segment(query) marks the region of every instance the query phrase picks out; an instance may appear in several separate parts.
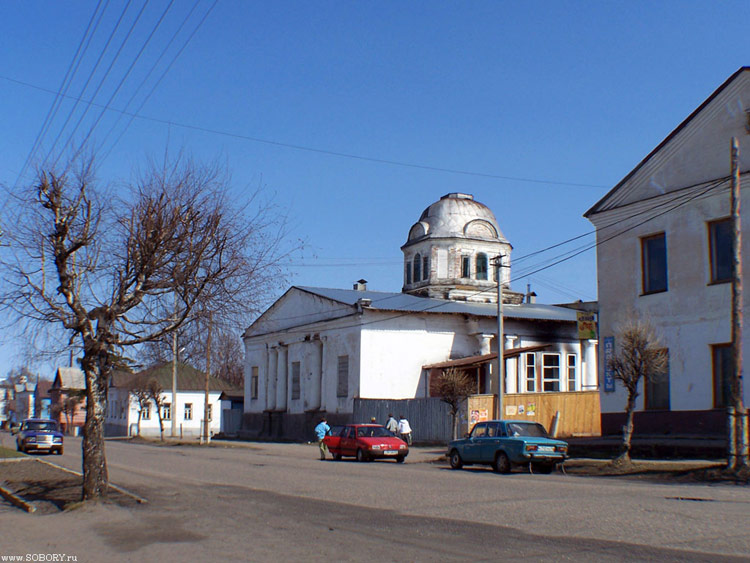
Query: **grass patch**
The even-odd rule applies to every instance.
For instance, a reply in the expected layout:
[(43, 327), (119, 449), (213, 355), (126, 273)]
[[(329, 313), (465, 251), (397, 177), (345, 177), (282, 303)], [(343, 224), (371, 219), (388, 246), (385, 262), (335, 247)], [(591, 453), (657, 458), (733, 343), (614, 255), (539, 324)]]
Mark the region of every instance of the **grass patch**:
[(0, 459), (8, 458), (12, 458), (23, 457), (26, 455), (13, 449), (0, 446)]

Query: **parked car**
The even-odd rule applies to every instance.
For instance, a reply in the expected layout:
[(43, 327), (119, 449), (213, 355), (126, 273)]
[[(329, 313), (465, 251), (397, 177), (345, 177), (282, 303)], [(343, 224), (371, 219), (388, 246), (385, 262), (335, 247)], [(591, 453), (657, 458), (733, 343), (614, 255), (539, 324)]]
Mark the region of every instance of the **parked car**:
[(49, 453), (63, 454), (63, 434), (59, 431), (59, 427), (56, 421), (48, 419), (37, 419), (33, 418), (24, 420), (19, 428), (15, 430), (17, 450), (26, 453), (30, 451), (45, 451)]
[(497, 473), (509, 473), (514, 465), (529, 465), (533, 472), (550, 473), (556, 465), (567, 459), (568, 444), (564, 441), (551, 438), (543, 426), (537, 422), (509, 420), (478, 422), (464, 439), (450, 441), (447, 452), (452, 469), (460, 469), (463, 465), (480, 464), (490, 465)]
[(377, 458), (387, 458), (394, 459), (399, 463), (403, 463), (409, 452), (408, 445), (402, 440), (396, 437), (383, 426), (376, 424), (351, 424), (343, 427), (340, 432), (325, 437), (324, 441), (336, 461), (340, 460), (345, 456), (352, 456), (361, 462), (370, 461)]

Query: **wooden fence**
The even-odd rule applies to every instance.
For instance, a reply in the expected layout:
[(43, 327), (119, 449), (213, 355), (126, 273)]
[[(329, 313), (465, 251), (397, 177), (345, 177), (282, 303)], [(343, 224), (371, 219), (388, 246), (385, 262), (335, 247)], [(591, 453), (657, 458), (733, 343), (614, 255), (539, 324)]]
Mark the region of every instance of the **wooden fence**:
[[(551, 430), (555, 414), (559, 412), (556, 437), (591, 436), (601, 436), (601, 415), (598, 391), (577, 392), (506, 394), (503, 399), (503, 418), (533, 420), (541, 423), (547, 430)], [(476, 421), (494, 418), (495, 397), (491, 395), (476, 395), (468, 398), (469, 420), (467, 429), (471, 428)]]

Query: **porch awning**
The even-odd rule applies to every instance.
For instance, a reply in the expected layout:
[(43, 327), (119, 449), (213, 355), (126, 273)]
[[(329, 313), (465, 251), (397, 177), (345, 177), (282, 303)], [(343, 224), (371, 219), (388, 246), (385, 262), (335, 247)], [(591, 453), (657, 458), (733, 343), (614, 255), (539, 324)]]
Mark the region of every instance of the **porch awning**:
[[(490, 354), (471, 356), (423, 366), (423, 370), (440, 369), (447, 369), (452, 367), (461, 368), (477, 367), (497, 359), (497, 352)], [(517, 357), (523, 353), (540, 351), (549, 348), (551, 344), (538, 345), (525, 347), (513, 348), (504, 350), (503, 356), (506, 359)]]

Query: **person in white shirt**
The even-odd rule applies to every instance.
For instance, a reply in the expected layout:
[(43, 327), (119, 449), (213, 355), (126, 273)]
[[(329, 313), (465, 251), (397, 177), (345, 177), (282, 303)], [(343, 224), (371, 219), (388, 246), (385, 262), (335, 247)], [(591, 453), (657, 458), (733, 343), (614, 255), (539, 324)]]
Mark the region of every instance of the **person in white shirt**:
[(395, 437), (399, 432), (399, 427), (398, 422), (393, 415), (389, 413), (389, 417), (386, 425), (386, 429), (389, 430)]
[(411, 436), (412, 430), (408, 421), (403, 415), (400, 415), (398, 423), (398, 429), (401, 439), (411, 446), (412, 440)]

